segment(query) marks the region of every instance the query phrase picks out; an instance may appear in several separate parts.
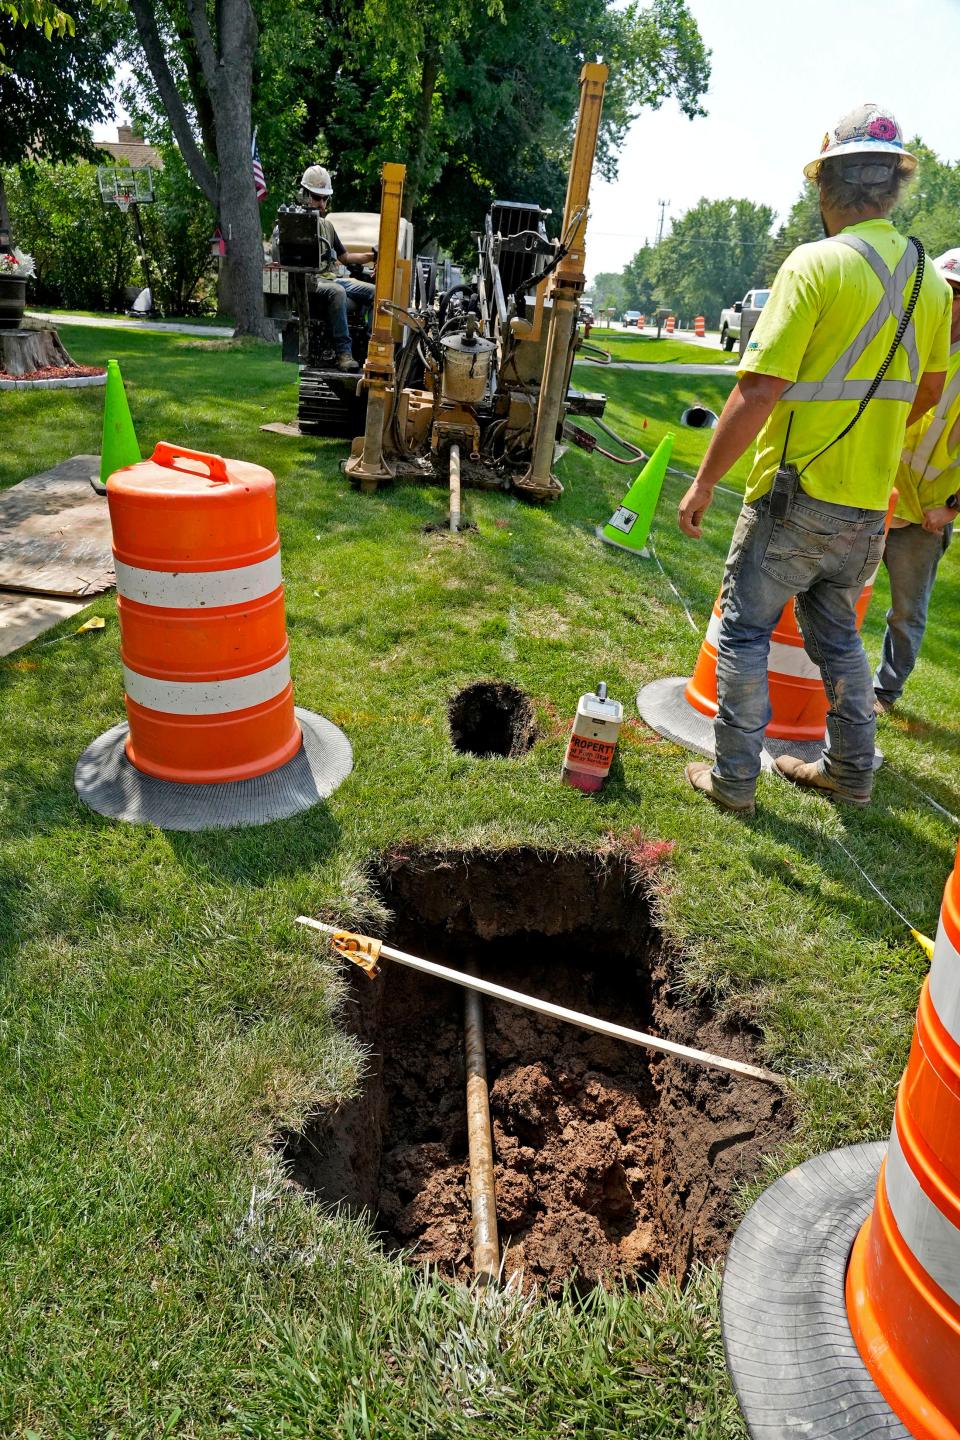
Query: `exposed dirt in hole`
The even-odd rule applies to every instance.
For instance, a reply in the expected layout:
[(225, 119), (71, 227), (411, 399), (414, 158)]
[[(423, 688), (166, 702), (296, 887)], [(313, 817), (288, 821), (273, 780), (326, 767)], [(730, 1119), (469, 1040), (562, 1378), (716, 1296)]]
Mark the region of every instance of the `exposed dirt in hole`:
[(529, 697), (520, 689), (506, 682), (482, 681), (466, 687), (451, 699), (448, 706), (451, 741), (456, 750), (483, 758), (497, 756), (514, 758), (525, 753), (533, 744), (536, 734), (534, 712)]
[[(523, 1270), (524, 1282), (555, 1292), (568, 1277), (583, 1289), (622, 1276), (638, 1280), (660, 1272), (684, 1278), (694, 1260), (722, 1256), (735, 1224), (733, 1193), (786, 1134), (792, 1121), (782, 1093), (770, 1087), (677, 1062), (501, 1003), (484, 1000), (495, 1151), (498, 1223), (508, 1271)], [(638, 874), (625, 860), (521, 850), (389, 857), (382, 865), (380, 888), (396, 919), (387, 940), (398, 947), (459, 968), (472, 959), (485, 977), (555, 1002), (741, 1059), (754, 1059), (749, 1035), (676, 1001)], [(355, 974), (348, 1020), (371, 1049), (366, 1092), (355, 1102), (316, 1117), (303, 1136), (291, 1137), (286, 1148), (294, 1178), (325, 1201), (374, 1212), (386, 1240), (413, 1249), (412, 1258), (466, 1278), (471, 1272), (471, 1237), (464, 1085), (462, 991), (386, 962), (377, 982)]]

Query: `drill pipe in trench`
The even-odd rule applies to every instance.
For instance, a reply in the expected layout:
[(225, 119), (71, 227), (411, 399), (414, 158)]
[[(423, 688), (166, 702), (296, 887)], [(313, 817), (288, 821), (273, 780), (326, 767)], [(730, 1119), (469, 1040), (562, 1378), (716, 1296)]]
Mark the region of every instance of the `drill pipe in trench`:
[[(484, 1024), (481, 996), (474, 990), (464, 992), (464, 1015), (466, 1092), (473, 1244), (473, 1267), (476, 1278), (483, 1284), (495, 1283), (499, 1280), (500, 1260), (497, 1228), (493, 1150), (485, 1053)], [(469, 965), (470, 972), (476, 974), (475, 966)]]

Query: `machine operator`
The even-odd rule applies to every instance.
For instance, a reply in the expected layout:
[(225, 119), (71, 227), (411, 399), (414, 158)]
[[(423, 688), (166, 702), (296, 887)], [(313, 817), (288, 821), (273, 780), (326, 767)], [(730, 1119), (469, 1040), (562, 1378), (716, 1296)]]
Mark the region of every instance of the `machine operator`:
[[(889, 109), (864, 103), (845, 115), (823, 141), (819, 155), (803, 168), (817, 185), (826, 239), (794, 249), (779, 271), (696, 479), (679, 504), (681, 531), (696, 538), (716, 484), (755, 439), (758, 443), (723, 579), (717, 668), (719, 709), (715, 724), (716, 762), (687, 765), (690, 785), (726, 810), (753, 814), (764, 734), (771, 715), (766, 669), (771, 635), (785, 605), (793, 596), (807, 654), (818, 664), (829, 701), (826, 749), (814, 764), (787, 755), (777, 760), (778, 770), (797, 784), (862, 807), (872, 797), (875, 721), (872, 675), (856, 625), (855, 603), (883, 556), (885, 517), (907, 428), (940, 400), (947, 368), (951, 304), (950, 289), (931, 263), (923, 268), (920, 248), (896, 231), (888, 217), (917, 161), (904, 147), (901, 130)], [(888, 356), (889, 361), (871, 400), (861, 406)]]
[(301, 182), (303, 204), (318, 211), (318, 228), (320, 240), (320, 269), (315, 284), (315, 293), (326, 307), (331, 326), (338, 369), (352, 372), (359, 368), (353, 356), (347, 318), (348, 300), (363, 308), (371, 308), (374, 297), (374, 285), (356, 280), (343, 273), (343, 265), (362, 265), (376, 262), (376, 249), (347, 252), (326, 213), (333, 193), (330, 173), (321, 165), (311, 165), (304, 172)]

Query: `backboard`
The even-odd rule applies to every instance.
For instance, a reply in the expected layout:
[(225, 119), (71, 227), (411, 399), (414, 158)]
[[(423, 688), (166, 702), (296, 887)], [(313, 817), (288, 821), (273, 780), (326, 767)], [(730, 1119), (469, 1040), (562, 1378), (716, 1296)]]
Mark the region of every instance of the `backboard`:
[(153, 170), (147, 165), (133, 168), (126, 165), (102, 165), (97, 168), (98, 184), (102, 201), (106, 204), (116, 204), (124, 214), (134, 202), (138, 204), (150, 203), (154, 200), (153, 181)]

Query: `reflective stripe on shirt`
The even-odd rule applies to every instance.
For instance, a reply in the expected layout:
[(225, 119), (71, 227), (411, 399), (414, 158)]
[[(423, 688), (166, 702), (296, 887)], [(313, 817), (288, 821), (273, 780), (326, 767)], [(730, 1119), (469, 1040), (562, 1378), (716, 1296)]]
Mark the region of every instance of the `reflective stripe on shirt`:
[[(849, 379), (850, 374), (891, 316), (899, 324), (906, 307), (902, 292), (916, 270), (919, 260), (917, 249), (911, 241), (892, 273), (876, 250), (860, 236), (842, 233), (829, 238), (855, 250), (870, 266), (883, 288), (883, 295), (855, 338), (834, 363), (822, 381), (796, 382), (786, 388), (780, 398), (787, 403), (811, 401), (864, 400), (870, 390), (872, 380)], [(911, 315), (901, 340), (908, 361), (910, 381), (882, 381), (874, 393), (876, 398), (897, 400), (912, 404), (919, 384), (919, 361), (914, 324)]]

